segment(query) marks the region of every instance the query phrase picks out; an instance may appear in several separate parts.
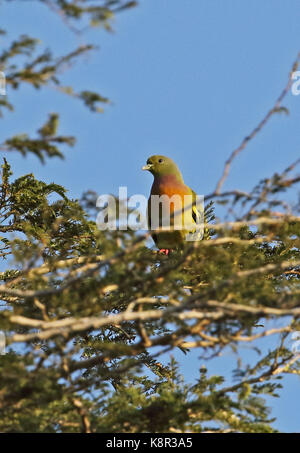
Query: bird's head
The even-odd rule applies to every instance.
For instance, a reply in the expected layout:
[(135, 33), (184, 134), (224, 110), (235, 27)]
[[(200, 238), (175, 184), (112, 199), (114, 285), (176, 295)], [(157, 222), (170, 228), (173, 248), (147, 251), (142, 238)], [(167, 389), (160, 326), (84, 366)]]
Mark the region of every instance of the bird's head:
[(147, 170), (152, 173), (154, 177), (159, 177), (168, 175), (169, 176), (174, 175), (178, 180), (183, 181), (181, 173), (178, 167), (173, 160), (165, 156), (159, 155), (155, 155), (148, 158), (146, 165), (142, 167), (142, 170)]

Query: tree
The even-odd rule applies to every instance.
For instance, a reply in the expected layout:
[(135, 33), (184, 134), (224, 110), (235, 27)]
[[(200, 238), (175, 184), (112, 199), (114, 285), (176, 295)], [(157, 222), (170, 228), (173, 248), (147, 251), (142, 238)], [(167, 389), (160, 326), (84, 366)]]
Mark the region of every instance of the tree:
[[(80, 201), (68, 198), (63, 187), (37, 180), (32, 173), (15, 179), (8, 161), (3, 159), (0, 201), (1, 259), (13, 257), (15, 264), (1, 273), (1, 293), (0, 329), (6, 334), (7, 350), (0, 360), (0, 431), (9, 432), (273, 432), (271, 414), (263, 395), (277, 396), (284, 373), (300, 374), (300, 353), (292, 349), (287, 343), (290, 334), (299, 330), (299, 307), (300, 241), (299, 206), (289, 206), (286, 201), (300, 177), (295, 174), (296, 163), (289, 165), (286, 170), (262, 180), (248, 193), (240, 191), (221, 192), (232, 161), (261, 130), (274, 114), (286, 111), (282, 103), (292, 84), (292, 73), (297, 69), (298, 55), (285, 88), (272, 108), (254, 130), (231, 155), (215, 191), (206, 197), (207, 201), (214, 200), (216, 208), (224, 204), (228, 214), (226, 221), (215, 221), (211, 204), (206, 207), (211, 239), (190, 243), (169, 257), (159, 255), (144, 244), (149, 234), (141, 235), (131, 231), (99, 231), (95, 222), (97, 193), (86, 192)], [(6, 73), (6, 82), (13, 90), (26, 83), (40, 90), (52, 84), (63, 93), (81, 99), (92, 112), (98, 111), (107, 98), (87, 90), (77, 93), (74, 88), (61, 86), (59, 72), (92, 49), (92, 45), (81, 46), (69, 54), (56, 57), (48, 50), (37, 53), (38, 41), (30, 36), (21, 36), (0, 53), (0, 70)], [(60, 15), (67, 26), (77, 33), (86, 26), (103, 26), (109, 30), (112, 16), (117, 12), (135, 6), (136, 2), (103, 0), (98, 2), (49, 0), (41, 2)], [(52, 112), (44, 125), (39, 125), (36, 139), (24, 134), (6, 139), (0, 147), (6, 157), (12, 151), (35, 154), (43, 161), (52, 157), (63, 157), (62, 145), (74, 145), (76, 138), (58, 135), (59, 115)], [(261, 357), (253, 367), (239, 362), (234, 374), (237, 383), (225, 385), (223, 376), (210, 376), (208, 360), (229, 347), (238, 354), (240, 345), (272, 335), (280, 337), (280, 344)], [(193, 348), (197, 348), (208, 366), (200, 368), (198, 381), (193, 384), (185, 382), (173, 357), (166, 362), (165, 357), (176, 349), (187, 355)], [(13, 109), (8, 98), (0, 97), (2, 112)], [(271, 324), (280, 319), (279, 327)]]

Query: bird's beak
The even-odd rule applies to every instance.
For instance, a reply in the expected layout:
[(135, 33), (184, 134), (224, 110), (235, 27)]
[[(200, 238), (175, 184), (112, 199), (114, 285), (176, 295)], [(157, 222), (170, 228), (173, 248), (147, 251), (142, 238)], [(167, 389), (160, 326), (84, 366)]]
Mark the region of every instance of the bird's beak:
[(142, 170), (150, 170), (152, 168), (153, 164), (148, 164), (144, 166), (143, 165)]

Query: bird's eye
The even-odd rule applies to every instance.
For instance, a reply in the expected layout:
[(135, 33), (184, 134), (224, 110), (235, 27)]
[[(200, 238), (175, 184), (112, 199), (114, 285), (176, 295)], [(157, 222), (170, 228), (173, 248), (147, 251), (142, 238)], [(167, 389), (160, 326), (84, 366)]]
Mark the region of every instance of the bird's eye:
[(163, 162), (163, 159), (159, 159), (158, 162), (161, 163)]

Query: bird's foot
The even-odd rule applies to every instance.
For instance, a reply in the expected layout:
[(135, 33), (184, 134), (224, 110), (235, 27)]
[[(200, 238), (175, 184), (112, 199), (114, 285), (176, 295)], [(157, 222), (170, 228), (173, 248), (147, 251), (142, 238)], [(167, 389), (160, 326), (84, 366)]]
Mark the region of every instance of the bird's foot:
[(169, 249), (160, 249), (158, 253), (161, 254), (163, 254), (167, 256), (170, 254), (171, 250)]

